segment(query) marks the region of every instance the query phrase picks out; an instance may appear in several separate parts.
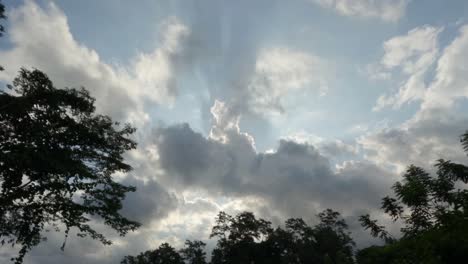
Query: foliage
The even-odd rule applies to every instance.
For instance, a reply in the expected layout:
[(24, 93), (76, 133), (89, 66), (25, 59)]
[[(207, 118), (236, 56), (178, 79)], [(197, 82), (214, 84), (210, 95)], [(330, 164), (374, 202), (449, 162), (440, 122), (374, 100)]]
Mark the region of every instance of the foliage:
[[(5, 12), (5, 7), (1, 1), (0, 2), (0, 20), (2, 19), (6, 19)], [(4, 32), (4, 26), (0, 24), (0, 38), (3, 34)]]
[(112, 243), (91, 227), (90, 222), (102, 220), (122, 235), (137, 228), (139, 224), (129, 220), (119, 214), (126, 193), (136, 189), (116, 182), (112, 176), (115, 172), (128, 172), (132, 168), (125, 163), (122, 156), (124, 152), (135, 148), (136, 143), (128, 137), (136, 130), (128, 125), (119, 128), (108, 116), (95, 114), (94, 100), (85, 89), (56, 89), (45, 74), (37, 70), (30, 71), (22, 69), (10, 88), (11, 92), (0, 92), (0, 99), (0, 235), (2, 244), (21, 245), (19, 256), (13, 260), (20, 264), (26, 253), (44, 239), (43, 232), (63, 227), (67, 238), (70, 228), (76, 228), (80, 237), (89, 236), (106, 244)]
[(261, 219), (256, 219), (253, 213), (249, 212), (244, 212), (233, 217), (221, 211), (216, 218), (216, 224), (213, 228), (210, 237), (218, 237), (217, 247), (213, 250), (212, 259), (212, 263), (248, 263), (255, 260), (260, 257), (259, 251), (261, 250), (258, 241), (264, 240), (272, 230), (271, 229), (271, 222)]
[[(242, 212), (234, 217), (222, 211), (218, 214), (210, 237), (218, 239), (217, 244), (212, 253), (211, 263), (241, 264), (245, 263), (266, 264), (323, 263), (334, 263), (338, 264), (353, 263), (352, 249), (354, 244), (347, 231), (347, 225), (337, 212), (328, 209), (318, 215), (320, 223), (314, 227), (307, 225), (304, 220), (297, 218), (288, 219), (285, 223), (284, 228), (278, 227), (272, 230), (270, 222), (263, 219), (257, 219), (252, 212)], [(205, 245), (202, 241), (186, 241), (184, 249), (180, 250), (180, 254), (185, 263), (206, 263), (203, 249)], [(135, 257), (131, 256), (125, 257), (121, 264), (135, 264), (168, 263), (159, 259), (151, 258), (158, 249), (154, 251), (147, 251)]]
[(147, 251), (142, 253), (135, 257), (131, 256), (126, 256), (121, 262), (121, 264), (184, 264), (182, 258), (178, 252), (172, 247), (167, 243), (163, 243), (158, 249), (151, 251)]
[(155, 250), (149, 250), (142, 253), (136, 256), (126, 256), (121, 262), (121, 264), (185, 264), (183, 263), (192, 264), (206, 264), (206, 254), (203, 248), (207, 245), (201, 241), (194, 241), (186, 240), (185, 247), (178, 252), (172, 247), (167, 243), (161, 244), (159, 248)]
[(320, 222), (314, 229), (315, 242), (319, 258), (317, 261), (320, 263), (325, 263), (327, 258), (332, 263), (353, 263), (353, 251), (354, 243), (350, 236), (350, 233), (346, 231), (348, 227), (344, 220), (340, 218), (340, 214), (330, 209), (327, 209), (319, 214)]
[[(5, 7), (1, 1), (1, 0), (0, 1), (0, 20), (5, 19), (6, 19), (5, 12)], [(1, 23), (0, 25), (0, 37), (3, 36), (4, 31), (4, 27)], [(0, 71), (3, 71), (4, 69), (0, 64)]]
[[(369, 215), (361, 216), (361, 223), (366, 229), (370, 229), (372, 235), (386, 240), (387, 245), (380, 247), (374, 246), (360, 251), (357, 255), (358, 263), (458, 263), (468, 257), (468, 190), (463, 188), (468, 182), (468, 166), (440, 159), (436, 164), (436, 176), (432, 176), (421, 168), (411, 165), (403, 176), (403, 181), (395, 183), (392, 188), (396, 198), (386, 197), (382, 199), (382, 209), (395, 221), (401, 220), (405, 226), (401, 229), (403, 236), (400, 240), (390, 239), (383, 226), (379, 226), (375, 220), (371, 220)], [(468, 131), (460, 138), (463, 148), (468, 154)]]
[(203, 248), (207, 245), (204, 242), (200, 241), (194, 241), (186, 240), (184, 248), (180, 250), (180, 253), (183, 259), (189, 264), (206, 264), (206, 254)]

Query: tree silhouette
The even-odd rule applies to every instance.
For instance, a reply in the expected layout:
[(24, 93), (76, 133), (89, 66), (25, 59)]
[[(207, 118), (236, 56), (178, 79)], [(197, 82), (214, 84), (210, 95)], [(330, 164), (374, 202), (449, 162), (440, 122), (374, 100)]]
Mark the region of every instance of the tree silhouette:
[[(5, 7), (2, 2), (1, 0), (0, 1), (0, 22), (3, 18), (3, 20), (6, 19), (5, 12)], [(4, 27), (1, 23), (0, 25), (0, 37), (3, 36), (4, 31)], [(0, 64), (0, 71), (3, 71), (4, 69)]]
[(330, 209), (326, 209), (326, 210), (318, 214), (320, 221), (320, 223), (313, 229), (315, 241), (319, 259), (318, 260), (319, 263), (326, 263), (327, 261), (331, 263), (353, 263), (353, 251), (354, 243), (347, 229), (348, 227), (343, 218), (341, 218), (339, 213)]
[[(6, 19), (5, 12), (5, 7), (2, 2), (1, 0), (0, 1), (0, 20), (5, 19)], [(4, 27), (1, 23), (0, 25), (0, 38), (3, 35), (4, 31)]]
[(112, 243), (92, 227), (91, 221), (102, 221), (122, 235), (137, 228), (139, 224), (129, 220), (119, 214), (126, 193), (136, 189), (116, 182), (112, 176), (115, 172), (127, 172), (131, 170), (131, 166), (125, 163), (122, 156), (124, 152), (135, 148), (136, 143), (128, 137), (136, 130), (128, 125), (121, 127), (107, 116), (95, 114), (94, 100), (85, 89), (56, 89), (45, 74), (37, 70), (30, 71), (22, 69), (10, 88), (10, 92), (0, 92), (0, 234), (2, 244), (20, 245), (19, 256), (13, 259), (17, 263), (21, 263), (26, 253), (43, 239), (43, 231), (63, 228), (65, 232), (65, 242), (71, 228), (76, 228), (80, 237), (89, 236), (106, 244)]
[[(212, 258), (210, 263), (215, 264), (219, 263), (234, 264), (291, 264), (314, 263), (328, 263), (341, 264), (354, 263), (352, 249), (354, 244), (347, 231), (347, 225), (338, 212), (328, 209), (317, 215), (321, 222), (313, 228), (307, 225), (305, 221), (299, 218), (292, 218), (287, 220), (284, 225), (273, 230), (270, 222), (260, 218), (256, 218), (252, 212), (241, 212), (234, 217), (222, 211), (217, 215), (210, 238), (218, 238), (216, 247), (212, 252)], [(185, 263), (194, 264), (206, 264), (204, 248), (206, 243), (200, 241), (192, 241), (186, 240), (184, 248), (179, 251), (181, 258)], [(167, 258), (162, 255), (162, 247), (153, 251), (147, 251), (135, 256), (126, 256), (121, 263), (126, 264), (179, 263), (177, 262), (164, 262)], [(176, 256), (175, 251), (168, 244), (163, 244), (171, 256)], [(179, 257), (174, 257), (175, 261), (179, 261)]]
[(218, 237), (217, 247), (212, 252), (212, 264), (231, 263), (259, 263), (261, 247), (257, 241), (261, 241), (267, 238), (270, 233), (272, 232), (271, 223), (263, 219), (257, 219), (252, 212), (243, 212), (233, 217), (221, 211), (216, 218), (216, 224), (213, 228), (210, 237)]
[[(395, 198), (388, 196), (382, 199), (382, 209), (395, 221), (401, 220), (405, 226), (401, 229), (403, 236), (400, 240), (393, 240), (382, 226), (378, 225), (376, 220), (371, 220), (369, 215), (360, 216), (361, 223), (366, 229), (370, 229), (372, 235), (386, 240), (387, 245), (382, 247), (371, 247), (360, 251), (357, 256), (359, 263), (404, 263), (438, 263), (464, 263), (468, 257), (468, 190), (464, 188), (468, 182), (468, 166), (441, 159), (436, 162), (436, 177), (432, 176), (421, 168), (411, 165), (403, 176), (403, 181), (395, 183), (392, 188), (395, 194)], [(460, 138), (463, 148), (468, 154), (468, 131)]]
[(206, 264), (206, 254), (204, 250), (204, 249), (206, 245), (204, 242), (198, 240), (194, 241), (186, 240), (184, 248), (180, 250), (180, 253), (185, 262), (189, 264)]
[(142, 253), (135, 257), (133, 256), (126, 256), (121, 262), (121, 264), (184, 264), (183, 260), (179, 253), (172, 247), (167, 243), (162, 243), (158, 249), (151, 251), (147, 251)]

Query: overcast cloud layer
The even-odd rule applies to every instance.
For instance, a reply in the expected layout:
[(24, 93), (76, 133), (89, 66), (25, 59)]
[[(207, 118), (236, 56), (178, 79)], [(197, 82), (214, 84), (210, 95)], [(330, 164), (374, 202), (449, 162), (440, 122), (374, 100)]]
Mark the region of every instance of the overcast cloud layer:
[[(379, 212), (380, 198), (390, 193), (390, 188), (409, 164), (415, 164), (431, 170), (435, 159), (443, 158), (466, 163), (466, 158), (459, 144), (459, 137), (468, 127), (468, 44), (467, 3), (452, 1), (452, 8), (442, 9), (435, 0), (424, 4), (406, 0), (372, 1), (368, 0), (222, 1), (163, 1), (157, 4), (142, 1), (141, 5), (119, 6), (113, 1), (71, 3), (67, 1), (5, 1), (8, 13), (7, 33), (0, 39), (1, 83), (11, 82), (20, 67), (37, 68), (47, 73), (57, 87), (86, 87), (96, 99), (97, 111), (110, 115), (117, 120), (132, 123), (138, 130), (135, 136), (139, 146), (125, 156), (134, 169), (130, 175), (116, 175), (119, 181), (137, 187), (137, 192), (128, 195), (121, 213), (142, 223), (142, 228), (122, 238), (96, 223), (97, 228), (108, 234), (116, 243), (105, 247), (96, 242), (70, 236), (64, 253), (59, 250), (64, 238), (62, 233), (51, 233), (48, 241), (35, 248), (27, 258), (26, 263), (116, 263), (124, 256), (155, 248), (165, 240), (177, 247), (186, 239), (204, 239), (211, 248), (214, 242), (207, 239), (215, 216), (221, 209), (233, 214), (247, 209), (278, 224), (288, 217), (302, 217), (312, 224), (318, 212), (329, 207), (340, 211), (349, 223), (358, 246), (368, 245), (372, 238), (356, 223), (359, 214), (370, 213), (385, 222), (390, 221)], [(0, 263), (9, 258), (12, 249), (1, 248)], [(441, 15), (430, 20), (424, 14), (431, 11)], [(129, 19), (118, 16), (128, 13)]]

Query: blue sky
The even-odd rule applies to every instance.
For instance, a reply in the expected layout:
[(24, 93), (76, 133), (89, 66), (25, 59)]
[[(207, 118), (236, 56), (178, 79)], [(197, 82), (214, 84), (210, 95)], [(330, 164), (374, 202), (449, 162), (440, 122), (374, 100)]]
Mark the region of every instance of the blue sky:
[[(212, 1), (201, 2), (193, 1), (143, 1), (137, 5), (127, 2), (103, 1), (95, 2), (57, 1), (56, 5), (66, 13), (70, 28), (77, 41), (97, 51), (105, 62), (125, 64), (139, 52), (149, 51), (158, 45), (158, 26), (170, 17), (176, 17), (188, 25), (200, 23), (200, 27), (219, 32), (205, 32), (206, 41), (222, 45), (220, 37), (224, 35), (229, 38), (226, 50), (218, 50), (212, 56), (224, 57), (214, 63), (221, 72), (229, 70), (229, 56), (236, 56), (244, 51), (242, 45), (251, 45), (235, 38), (243, 38), (246, 32), (254, 46), (277, 46), (295, 49), (317, 55), (331, 63), (334, 71), (327, 96), (319, 98), (313, 95), (305, 98), (300, 111), (285, 111), (289, 121), (299, 119), (300, 124), (296, 124), (290, 130), (301, 129), (322, 137), (348, 137), (346, 130), (357, 124), (373, 125), (383, 119), (397, 123), (407, 120), (417, 107), (412, 105), (403, 107), (397, 111), (382, 111), (377, 113), (370, 111), (379, 95), (391, 88), (396, 83), (372, 82), (358, 73), (360, 68), (379, 60), (383, 52), (382, 43), (391, 37), (404, 34), (415, 27), (426, 25), (447, 27), (439, 43), (449, 42), (456, 33), (457, 27), (455, 23), (464, 20), (468, 11), (465, 1), (451, 1), (447, 3), (439, 1), (424, 1), (424, 8), (417, 7), (417, 3), (410, 3), (405, 10), (405, 15), (396, 22), (382, 21), (378, 18), (370, 19), (337, 15), (335, 10), (322, 8), (307, 1), (292, 1), (286, 5), (283, 1), (238, 1), (231, 3)], [(198, 94), (203, 88), (189, 72), (180, 86), (182, 98), (172, 109), (164, 109), (162, 115), (155, 111), (154, 115), (166, 122), (186, 122), (206, 133), (210, 126), (200, 124), (202, 118), (195, 116), (189, 119), (186, 115), (187, 94)], [(259, 146), (263, 150), (275, 146), (277, 137), (289, 130), (285, 124), (280, 133), (272, 131), (271, 139)], [(316, 112), (313, 119), (305, 119), (300, 116), (302, 111)], [(210, 82), (212, 77), (209, 72), (203, 71), (200, 76)], [(246, 123), (245, 130), (256, 133), (256, 128)], [(261, 128), (254, 137), (261, 138), (263, 134)], [(295, 98), (291, 108), (295, 108), (299, 98)], [(199, 108), (204, 106), (192, 104), (192, 108)], [(236, 52), (232, 55), (225, 53)]]
[[(210, 125), (201, 117), (215, 99), (213, 94), (206, 102), (193, 102), (191, 98), (202, 97), (207, 82), (214, 86), (218, 73), (227, 74), (232, 56), (245, 59), (243, 52), (255, 54), (261, 47), (281, 47), (312, 54), (329, 63), (323, 71), (330, 72), (327, 96), (320, 97), (312, 94), (302, 98), (302, 91), (290, 95), (292, 103), (284, 114), (289, 124), (281, 124), (280, 128), (271, 128), (269, 139), (258, 144), (261, 151), (275, 146), (278, 137), (295, 130), (303, 130), (321, 137), (353, 137), (346, 133), (352, 126), (365, 124), (372, 126), (384, 119), (392, 123), (400, 123), (409, 118), (418, 109), (414, 104), (406, 105), (396, 111), (385, 109), (378, 112), (369, 111), (374, 105), (379, 95), (398, 86), (398, 80), (383, 82), (369, 80), (360, 70), (369, 64), (377, 62), (383, 54), (382, 43), (386, 40), (406, 33), (417, 26), (428, 25), (445, 28), (439, 39), (440, 44), (449, 43), (457, 33), (457, 23), (463, 23), (468, 9), (464, 1), (425, 1), (422, 8), (412, 1), (399, 11), (403, 14), (397, 21), (386, 21), (376, 17), (371, 18), (341, 15), (331, 8), (325, 8), (306, 0), (296, 0), (286, 4), (282, 1), (238, 1), (234, 2), (204, 1), (143, 1), (137, 4), (126, 1), (54, 1), (55, 5), (65, 13), (70, 30), (76, 41), (97, 52), (102, 61), (113, 64), (127, 65), (139, 52), (149, 52), (161, 43), (160, 27), (167, 19), (176, 17), (181, 23), (203, 29), (203, 42), (212, 43), (216, 50), (209, 56), (218, 57), (189, 69), (178, 77), (180, 96), (170, 108), (158, 105), (153, 112), (154, 119), (163, 119), (166, 123), (187, 122), (204, 133), (209, 132)], [(245, 123), (244, 129), (254, 134), (257, 139), (263, 137), (264, 129), (255, 128), (254, 122), (240, 121)], [(20, 6), (22, 1), (6, 1), (7, 6)], [(305, 118), (300, 115), (305, 111), (314, 112), (313, 117)], [(37, 1), (40, 6), (46, 7), (51, 1)], [(193, 113), (187, 117), (187, 103)], [(314, 84), (307, 84), (304, 89), (313, 89)], [(207, 71), (206, 67), (216, 68)], [(259, 123), (269, 123), (263, 120)]]
[[(122, 181), (134, 184), (143, 191), (130, 197), (129, 207), (141, 208), (142, 215), (129, 210), (144, 222), (144, 232), (131, 235), (106, 251), (112, 259), (119, 258), (124, 251), (133, 253), (151, 248), (166, 240), (178, 245), (186, 237), (207, 236), (209, 223), (219, 209), (230, 211), (249, 210), (277, 220), (290, 216), (300, 216), (310, 220), (321, 208), (333, 207), (340, 210), (352, 224), (361, 210), (378, 213), (378, 198), (411, 162), (430, 169), (433, 161), (440, 157), (464, 162), (465, 156), (458, 144), (458, 136), (467, 129), (468, 65), (468, 5), (467, 1), (363, 0), (221, 1), (217, 0), (127, 1), (115, 0), (87, 1), (7, 1), (6, 35), (0, 40), (0, 59), (6, 70), (0, 73), (0, 82), (11, 82), (20, 66), (35, 67), (46, 72), (58, 87), (86, 86), (96, 98), (99, 111), (136, 126), (139, 148), (127, 155), (135, 170), (132, 175), (120, 176)], [(52, 263), (52, 259), (38, 257), (49, 250), (50, 244), (34, 251), (29, 263)], [(354, 238), (361, 244), (368, 243), (370, 238), (356, 228)], [(63, 253), (58, 252), (51, 258), (59, 264)], [(105, 263), (91, 255), (88, 263)], [(84, 250), (83, 241), (75, 244)]]

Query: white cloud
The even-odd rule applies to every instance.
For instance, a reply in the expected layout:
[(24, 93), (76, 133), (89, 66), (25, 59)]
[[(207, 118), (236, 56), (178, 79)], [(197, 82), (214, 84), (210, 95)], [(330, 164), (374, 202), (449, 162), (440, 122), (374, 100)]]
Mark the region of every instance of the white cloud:
[(453, 107), (453, 103), (458, 99), (468, 98), (468, 63), (466, 59), (468, 56), (468, 25), (465, 25), (460, 28), (459, 35), (454, 39), (452, 43), (445, 48), (437, 64), (436, 74), (434, 80), (429, 87), (423, 98), (422, 109), (439, 108), (449, 108)]
[(10, 25), (9, 32), (13, 46), (9, 49), (0, 51), (2, 63), (6, 70), (0, 73), (0, 80), (9, 82), (13, 79), (20, 67), (36, 68), (45, 72), (58, 88), (65, 87), (86, 87), (97, 100), (98, 110), (117, 118), (142, 123), (149, 119), (142, 109), (146, 100), (158, 103), (162, 103), (174, 97), (177, 90), (175, 84), (174, 71), (177, 66), (177, 57), (183, 56), (184, 42), (189, 34), (189, 29), (173, 18), (168, 20), (162, 27), (162, 40), (159, 47), (149, 54), (140, 53), (133, 61), (133, 67), (126, 68), (108, 64), (101, 59), (96, 51), (78, 42), (71, 33), (65, 14), (52, 3), (48, 3), (46, 10), (31, 1), (27, 1), (24, 5), (16, 9), (12, 9), (9, 14)]
[(405, 13), (409, 0), (381, 0), (377, 1), (373, 0), (308, 0), (318, 4), (322, 6), (322, 7), (334, 9), (337, 12), (342, 15), (355, 17), (370, 18), (379, 18), (385, 21), (395, 22), (399, 20)]
[[(8, 32), (12, 43), (11, 47), (0, 50), (0, 55), (5, 71), (0, 72), (0, 81), (10, 82), (16, 75), (20, 67), (36, 68), (45, 72), (51, 79), (57, 88), (68, 87), (84, 87), (90, 90), (92, 96), (96, 98), (97, 112), (111, 115), (115, 120), (132, 122), (135, 127), (142, 128), (150, 118), (144, 106), (146, 102), (160, 104), (173, 99), (177, 92), (174, 72), (178, 69), (180, 60), (184, 59), (186, 42), (190, 32), (188, 28), (175, 18), (169, 18), (160, 28), (161, 40), (152, 52), (137, 54), (129, 67), (114, 65), (104, 62), (94, 50), (77, 41), (70, 31), (66, 16), (52, 1), (44, 9), (32, 1), (25, 1), (25, 5), (9, 10), (9, 27)], [(165, 218), (180, 206), (180, 199), (160, 184), (157, 163), (158, 158), (153, 146), (144, 141), (143, 135), (138, 149), (127, 154), (126, 159), (134, 168), (132, 175), (115, 175), (117, 179), (128, 185), (137, 186), (138, 192), (128, 194), (124, 202), (123, 214), (144, 224), (139, 230), (122, 238), (104, 226), (98, 226), (98, 230), (107, 234), (116, 243), (111, 247), (105, 247), (97, 241), (70, 236), (66, 251), (60, 254), (60, 247), (63, 240), (63, 233), (50, 233), (48, 242), (42, 243), (29, 254), (26, 263), (115, 263), (121, 260), (123, 254), (134, 254), (149, 248), (151, 237), (160, 239), (157, 227), (160, 220)], [(5, 253), (3, 247), (0, 252), (0, 262), (4, 261)], [(11, 256), (11, 249), (7, 250), (6, 257)]]
[(396, 94), (388, 95), (383, 95), (379, 97), (374, 110), (379, 110), (390, 105), (397, 109), (404, 104), (413, 101), (422, 99), (426, 90), (426, 84), (425, 79), (428, 71), (436, 60), (439, 52), (438, 43), (438, 35), (444, 29), (427, 26), (423, 26), (411, 30), (405, 35), (395, 37), (388, 40), (383, 44), (384, 54), (379, 65), (375, 66), (376, 71), (370, 71), (372, 78), (383, 76), (387, 77), (393, 70), (398, 70), (407, 78), (400, 87)]
[(392, 38), (383, 44), (384, 51), (384, 55), (380, 63), (387, 68), (401, 67), (405, 73), (410, 74), (417, 72), (426, 68), (433, 63), (438, 51), (438, 47), (437, 38), (442, 29), (428, 26), (423, 26), (411, 30), (405, 35)]
[[(361, 138), (359, 142), (368, 153), (367, 158), (381, 165), (391, 166), (401, 173), (410, 162), (431, 170), (435, 160), (441, 158), (463, 162), (465, 156), (459, 143), (458, 137), (467, 129), (468, 116), (462, 113), (461, 109), (453, 104), (457, 99), (468, 98), (467, 64), (463, 57), (468, 56), (468, 26), (461, 27), (459, 35), (438, 55), (437, 37), (442, 29), (428, 26), (412, 30), (405, 36), (393, 38), (385, 43), (386, 54), (382, 60), (382, 64), (389, 68), (395, 68), (402, 69), (407, 78), (396, 95), (380, 97), (377, 103), (377, 107), (382, 107), (387, 105), (400, 106), (404, 103), (414, 100), (420, 101), (420, 108), (413, 117), (401, 125), (396, 127), (383, 129), (377, 132), (371, 132)], [(427, 70), (436, 63), (435, 77), (426, 82)]]
[(257, 57), (255, 65), (255, 72), (247, 88), (249, 103), (253, 111), (260, 113), (271, 111), (278, 112), (283, 112), (283, 102), (287, 96), (300, 90), (311, 89), (317, 92), (319, 96), (326, 95), (328, 88), (326, 70), (330, 70), (325, 61), (314, 55), (303, 52), (282, 48), (269, 48), (261, 50)]
[[(381, 63), (389, 68), (401, 68), (408, 78), (397, 94), (389, 97), (380, 97), (377, 106), (392, 104), (398, 106), (405, 102), (416, 100), (420, 101), (420, 107), (414, 116), (400, 126), (380, 130), (376, 132), (369, 132), (358, 141), (367, 152), (367, 158), (381, 165), (390, 166), (401, 172), (411, 163), (430, 169), (435, 160), (441, 158), (464, 162), (465, 156), (459, 143), (459, 136), (467, 130), (468, 117), (460, 106), (455, 105), (456, 100), (466, 100), (468, 93), (467, 63), (464, 58), (468, 55), (468, 26), (462, 26), (457, 37), (450, 44), (444, 48), (438, 58), (437, 36), (442, 29), (428, 26), (412, 30), (405, 36), (398, 37), (386, 42), (386, 53)], [(436, 63), (435, 76), (426, 83), (424, 79), (429, 68)]]
[(173, 16), (161, 26), (162, 36), (161, 46), (153, 51), (153, 53), (149, 54), (140, 53), (135, 60), (132, 72), (136, 81), (135, 85), (140, 85), (134, 90), (137, 96), (149, 99), (154, 102), (160, 103), (164, 100), (171, 99), (176, 95), (177, 91), (175, 73), (177, 69), (177, 61), (181, 59), (184, 55), (184, 45), (190, 34), (190, 30)]

